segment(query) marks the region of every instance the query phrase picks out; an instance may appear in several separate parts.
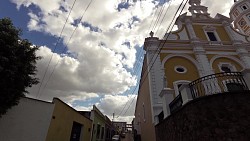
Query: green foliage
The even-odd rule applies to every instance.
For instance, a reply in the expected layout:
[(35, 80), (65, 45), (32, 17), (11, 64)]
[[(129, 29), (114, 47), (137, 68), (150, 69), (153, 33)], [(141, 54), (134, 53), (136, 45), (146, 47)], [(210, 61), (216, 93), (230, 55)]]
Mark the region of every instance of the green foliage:
[(18, 104), (19, 99), (24, 96), (25, 93), (27, 93), (26, 88), (38, 83), (38, 79), (34, 77), (36, 70), (36, 61), (40, 58), (34, 53), (38, 50), (38, 46), (34, 46), (27, 40), (23, 40), (20, 38), (21, 30), (13, 26), (12, 22), (9, 18), (0, 19), (0, 92), (0, 116), (6, 113), (7, 110), (13, 106)]

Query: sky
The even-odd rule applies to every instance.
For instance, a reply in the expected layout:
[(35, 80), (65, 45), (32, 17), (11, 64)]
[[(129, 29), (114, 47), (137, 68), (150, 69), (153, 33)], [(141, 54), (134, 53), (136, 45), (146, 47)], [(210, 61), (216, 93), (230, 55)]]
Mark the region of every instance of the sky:
[[(40, 46), (37, 55), (43, 58), (37, 62), (37, 73), (40, 83), (29, 88), (27, 96), (51, 102), (54, 96), (59, 98), (77, 110), (91, 110), (94, 104), (106, 115), (112, 119), (113, 112), (115, 115), (115, 121), (124, 121), (131, 122), (134, 114), (138, 88), (138, 81), (140, 80), (141, 68), (144, 53), (143, 48), (144, 39), (149, 36), (149, 33), (152, 29), (157, 37), (162, 38), (174, 15), (173, 15), (182, 0), (165, 1), (165, 0), (66, 0), (0, 0), (0, 18), (9, 17), (13, 22), (15, 26), (22, 29), (22, 38), (27, 39), (35, 45)], [(208, 6), (208, 10), (213, 18), (217, 12), (218, 13), (228, 16), (230, 8), (233, 4), (233, 0), (203, 0), (202, 5)], [(160, 12), (161, 7), (164, 7), (163, 13), (167, 12), (165, 18), (161, 17), (158, 23), (156, 22), (157, 16)], [(184, 8), (184, 12), (187, 12), (188, 5)]]

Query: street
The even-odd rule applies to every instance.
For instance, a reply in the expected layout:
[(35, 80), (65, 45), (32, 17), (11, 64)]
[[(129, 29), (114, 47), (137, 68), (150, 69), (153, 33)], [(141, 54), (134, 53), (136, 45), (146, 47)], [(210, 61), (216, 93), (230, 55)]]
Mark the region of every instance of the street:
[(130, 132), (126, 133), (126, 134), (125, 138), (121, 138), (121, 141), (133, 141), (133, 137), (132, 133), (128, 133)]

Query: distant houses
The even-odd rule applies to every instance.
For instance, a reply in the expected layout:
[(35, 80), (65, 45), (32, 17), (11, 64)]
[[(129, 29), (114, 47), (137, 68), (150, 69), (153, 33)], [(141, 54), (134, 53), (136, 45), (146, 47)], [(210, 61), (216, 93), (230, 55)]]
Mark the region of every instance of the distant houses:
[(52, 102), (48, 102), (26, 97), (25, 98), (21, 98), (19, 104), (10, 109), (7, 113), (0, 118), (0, 141), (111, 141), (113, 135), (118, 133), (118, 132), (110, 119), (106, 116), (94, 105), (92, 111), (77, 111), (59, 99), (55, 97)]

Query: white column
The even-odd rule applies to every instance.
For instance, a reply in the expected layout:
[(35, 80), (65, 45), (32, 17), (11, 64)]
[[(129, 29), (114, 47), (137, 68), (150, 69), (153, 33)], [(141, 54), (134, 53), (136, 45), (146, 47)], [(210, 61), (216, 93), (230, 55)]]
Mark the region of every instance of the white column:
[(159, 96), (162, 98), (163, 105), (164, 119), (170, 115), (171, 114), (170, 111), (169, 105), (174, 99), (174, 90), (169, 88), (164, 88), (160, 94)]
[(244, 63), (245, 67), (245, 68), (250, 69), (250, 60), (249, 53), (246, 49), (242, 44), (236, 44), (238, 45), (234, 45), (237, 49), (236, 50), (238, 55), (243, 63)]
[(183, 104), (181, 105), (183, 105), (192, 100), (193, 100), (193, 98), (189, 87), (189, 83), (183, 83), (180, 88), (179, 90), (180, 90), (183, 102)]
[(196, 43), (194, 43), (193, 51), (194, 51), (196, 58), (196, 59), (201, 67), (202, 71), (202, 75), (204, 76), (212, 74), (214, 74), (214, 71), (212, 69), (207, 57), (205, 53), (205, 51), (202, 46)]
[(190, 35), (191, 40), (197, 40), (198, 38), (196, 36), (195, 32), (193, 28), (192, 23), (192, 22), (188, 19), (185, 21), (188, 32)]
[(210, 66), (210, 64), (203, 48), (202, 45), (197, 37), (193, 28), (192, 23), (188, 18), (185, 22), (187, 27), (187, 29), (190, 35), (190, 37), (192, 41), (194, 46), (193, 45), (193, 50), (196, 56), (196, 60), (198, 61), (200, 66), (201, 66), (202, 71), (202, 75), (204, 76), (207, 75), (212, 74), (214, 73)]
[(226, 21), (223, 21), (223, 25), (229, 37), (230, 37), (231, 41), (233, 41), (234, 44), (241, 43), (240, 39), (239, 41), (238, 39), (236, 35), (235, 36), (235, 31), (232, 30), (231, 25), (231, 24)]

